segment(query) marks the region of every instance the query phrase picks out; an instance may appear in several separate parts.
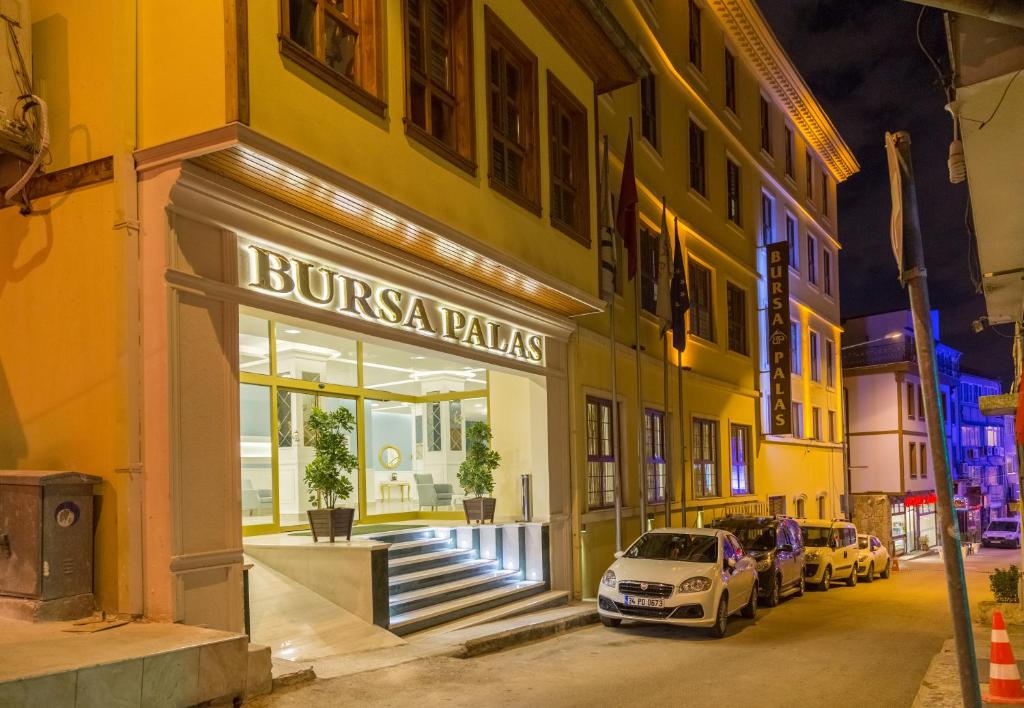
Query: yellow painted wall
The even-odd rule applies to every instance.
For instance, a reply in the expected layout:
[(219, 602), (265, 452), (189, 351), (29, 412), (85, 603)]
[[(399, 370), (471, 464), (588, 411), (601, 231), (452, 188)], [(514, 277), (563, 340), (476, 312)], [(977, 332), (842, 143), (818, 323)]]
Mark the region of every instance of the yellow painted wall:
[(117, 583), (118, 548), (125, 531), (118, 526), (119, 507), (124, 504), (124, 476), (114, 470), (126, 466), (122, 368), (122, 241), (111, 229), (114, 222), (112, 184), (85, 188), (73, 194), (35, 200), (36, 215), (25, 218), (15, 208), (0, 210), (0, 417), (0, 469), (74, 470), (103, 477), (97, 500), (95, 591), (101, 608), (117, 610), (120, 592)]
[(592, 292), (596, 287), (596, 264), (591, 251), (549, 225), (547, 73), (550, 69), (592, 114), (593, 84), (527, 9), (517, 0), (500, 0), (486, 3), (527, 45), (538, 58), (541, 190), (543, 213), (538, 217), (487, 187), (488, 165), (484, 1), (473, 2), (473, 64), (478, 174), (473, 177), (407, 137), (404, 130), (404, 58), (401, 5), (397, 0), (385, 1), (386, 99), (389, 107), (387, 118), (376, 117), (280, 55), (278, 47), (279, 2), (250, 2), (249, 21), (252, 128), (508, 254), (565, 281)]

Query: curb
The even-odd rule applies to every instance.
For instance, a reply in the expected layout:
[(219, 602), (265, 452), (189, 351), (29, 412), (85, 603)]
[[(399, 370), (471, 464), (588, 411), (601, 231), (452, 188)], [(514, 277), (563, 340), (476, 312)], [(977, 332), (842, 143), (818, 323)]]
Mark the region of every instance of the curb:
[(597, 623), (598, 615), (597, 608), (568, 617), (518, 627), (496, 634), (468, 640), (462, 644), (461, 650), (458, 650), (449, 655), (461, 658), (472, 658), (499, 651), (515, 646), (550, 637), (577, 628)]

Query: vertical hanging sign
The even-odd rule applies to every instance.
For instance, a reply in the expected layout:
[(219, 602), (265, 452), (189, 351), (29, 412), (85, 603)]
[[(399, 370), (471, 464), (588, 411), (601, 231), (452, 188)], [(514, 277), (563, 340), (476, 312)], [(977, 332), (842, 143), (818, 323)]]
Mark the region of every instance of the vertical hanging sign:
[(791, 378), (792, 349), (789, 298), (789, 247), (786, 241), (766, 245), (768, 272), (767, 284), (768, 288), (768, 359), (770, 375), (770, 433), (774, 435), (792, 434), (792, 401)]

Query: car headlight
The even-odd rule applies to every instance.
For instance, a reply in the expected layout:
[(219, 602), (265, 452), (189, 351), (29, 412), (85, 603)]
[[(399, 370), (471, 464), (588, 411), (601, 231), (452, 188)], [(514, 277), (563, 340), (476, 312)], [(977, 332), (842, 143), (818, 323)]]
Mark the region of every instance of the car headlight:
[(617, 580), (614, 570), (607, 570), (602, 579), (602, 584), (612, 588), (616, 588)]
[(682, 593), (701, 592), (710, 589), (712, 583), (710, 579), (706, 577), (693, 577), (682, 582), (679, 586), (678, 590)]
[(816, 560), (817, 558), (817, 553), (812, 551), (808, 551), (807, 553), (806, 551), (806, 559), (809, 560)]
[(756, 571), (761, 572), (766, 571), (771, 565), (771, 559), (766, 557), (757, 561), (756, 566)]

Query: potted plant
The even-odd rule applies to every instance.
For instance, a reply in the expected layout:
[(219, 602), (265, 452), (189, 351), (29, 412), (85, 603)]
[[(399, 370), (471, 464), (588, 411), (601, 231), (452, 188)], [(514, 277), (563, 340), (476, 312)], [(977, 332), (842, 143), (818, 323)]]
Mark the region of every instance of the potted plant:
[(315, 543), (321, 536), (327, 536), (333, 544), (336, 536), (344, 536), (350, 541), (355, 509), (348, 507), (337, 507), (338, 502), (348, 499), (354, 489), (349, 477), (358, 465), (358, 459), (349, 447), (349, 436), (354, 429), (355, 421), (353, 414), (343, 407), (329, 413), (317, 407), (312, 409), (306, 427), (312, 439), (315, 452), (314, 458), (305, 468), (304, 481), (309, 491), (309, 501), (315, 508), (306, 511)]
[(457, 478), (460, 485), (467, 493), (475, 496), (462, 500), (468, 524), (475, 520), (481, 524), (486, 520), (494, 521), (496, 499), (489, 496), (495, 486), (494, 473), (501, 461), (500, 453), (490, 448), (492, 433), (489, 424), (482, 422), (468, 423), (466, 430), (467, 449), (466, 458), (460, 465)]
[(1022, 574), (1016, 565), (1010, 565), (1008, 569), (995, 568), (993, 573), (989, 575), (990, 583), (990, 588), (994, 597), (992, 601), (983, 600), (978, 605), (978, 622), (986, 624), (991, 622), (992, 615), (996, 610), (1000, 610), (1008, 624), (1024, 624), (1024, 609), (1020, 607), (1019, 586)]

